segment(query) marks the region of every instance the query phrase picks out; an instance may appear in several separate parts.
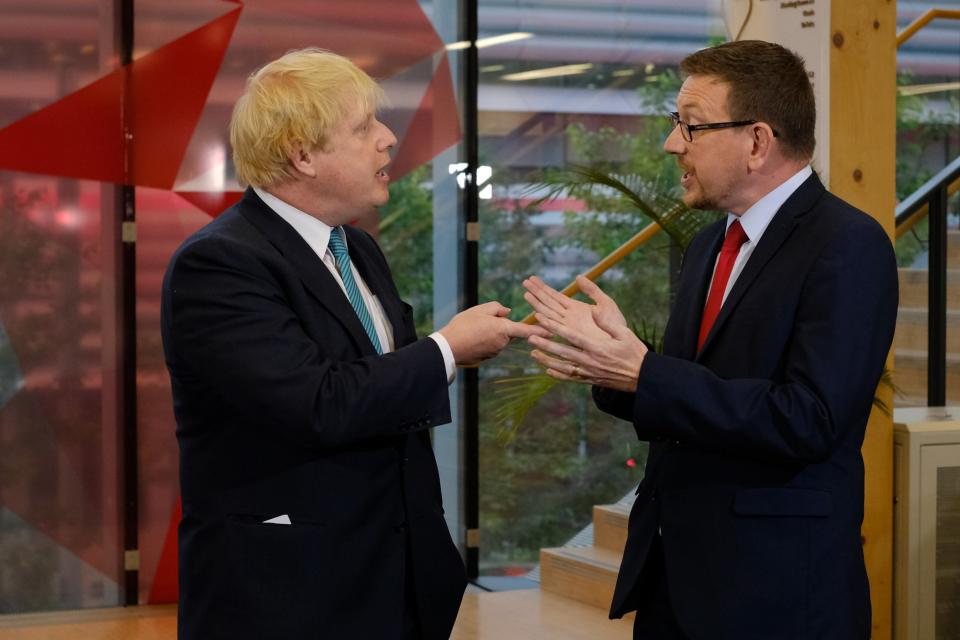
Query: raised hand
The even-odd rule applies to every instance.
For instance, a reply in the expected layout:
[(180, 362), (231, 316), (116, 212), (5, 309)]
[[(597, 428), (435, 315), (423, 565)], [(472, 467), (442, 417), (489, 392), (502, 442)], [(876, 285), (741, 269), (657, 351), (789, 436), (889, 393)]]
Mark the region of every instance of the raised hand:
[(597, 320), (602, 317), (604, 324), (627, 327), (625, 319), (615, 302), (594, 283), (583, 276), (578, 276), (577, 283), (581, 290), (596, 303), (590, 304), (569, 298), (551, 287), (534, 275), (523, 281), (523, 285), (527, 290), (523, 297), (535, 309), (537, 321), (543, 324), (543, 320), (552, 320), (580, 333), (585, 336), (594, 336), (598, 338), (610, 335), (599, 327)]
[(546, 369), (547, 374), (557, 379), (591, 384), (629, 392), (635, 391), (647, 348), (630, 329), (615, 302), (596, 285), (585, 278), (578, 278), (578, 284), (583, 292), (597, 303), (592, 305), (569, 299), (532, 276), (523, 282), (528, 291), (525, 297), (535, 308), (538, 322), (552, 334), (565, 340), (567, 344), (549, 340), (539, 334), (529, 337), (529, 342), (536, 348), (530, 355)]
[(548, 332), (541, 327), (528, 325), (510, 320), (505, 317), (511, 311), (498, 302), (492, 301), (466, 309), (452, 318), (448, 324), (439, 331), (447, 341), (458, 366), (475, 365), (500, 353), (513, 338), (529, 338), (533, 336), (549, 336)]

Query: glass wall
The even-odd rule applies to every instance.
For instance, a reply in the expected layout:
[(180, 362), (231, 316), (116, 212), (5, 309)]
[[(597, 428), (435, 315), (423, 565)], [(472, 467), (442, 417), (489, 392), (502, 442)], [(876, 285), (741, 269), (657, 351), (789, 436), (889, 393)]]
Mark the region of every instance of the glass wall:
[[(112, 187), (96, 180), (116, 166), (97, 158), (99, 151), (117, 148), (121, 130), (81, 143), (71, 133), (83, 122), (74, 116), (94, 106), (97, 100), (74, 92), (115, 68), (112, 11), (100, 0), (25, 3), (0, 0), (0, 170), (0, 613), (118, 604), (122, 551), (119, 522), (119, 433), (117, 417), (115, 258), (110, 242), (113, 199)], [(106, 104), (86, 123), (92, 131), (109, 122), (119, 123), (120, 103)], [(50, 108), (73, 94), (69, 109)]]
[[(897, 199), (901, 202), (960, 155), (960, 31), (955, 20), (932, 21), (897, 50)], [(896, 244), (901, 286), (900, 306), (895, 344), (895, 406), (927, 406), (928, 262), (929, 224), (925, 216), (899, 238)], [(947, 330), (947, 404), (960, 403), (960, 192), (948, 199)], [(929, 3), (902, 1), (897, 4), (899, 31), (932, 7)], [(948, 0), (935, 5), (944, 8), (960, 8), (960, 0)]]
[[(479, 0), (479, 127), (481, 164), (490, 168), (479, 176), (481, 205), (480, 299), (496, 298), (513, 309), (518, 320), (531, 311), (522, 297), (521, 279), (533, 273), (560, 289), (652, 222), (609, 189), (565, 188), (584, 178), (570, 170), (578, 166), (621, 177), (655, 206), (662, 207), (661, 197), (678, 196), (678, 166), (660, 147), (668, 130), (665, 114), (680, 84), (675, 70), (680, 59), (724, 32), (705, 0), (607, 2), (522, 0)], [(529, 358), (522, 345), (481, 368), (480, 477), (481, 575), (524, 575), (536, 565), (540, 548), (563, 545), (589, 525), (594, 504), (614, 503), (631, 494), (642, 474), (647, 444), (638, 442), (631, 425), (597, 411), (586, 386), (550, 383)], [(677, 254), (666, 234), (659, 234), (608, 272), (598, 282), (617, 301), (638, 333), (655, 343), (662, 334), (670, 304), (671, 258)]]
[[(132, 65), (119, 68), (118, 1), (28, 3), (0, 0), (0, 70), (6, 79), (0, 95), (0, 613), (121, 605), (124, 552), (121, 536), (121, 356), (119, 183), (135, 187), (135, 304), (138, 491), (136, 497), (138, 552), (128, 557), (137, 570), (140, 603), (173, 602), (177, 597), (176, 525), (180, 515), (175, 428), (159, 330), (160, 288), (165, 267), (178, 244), (239, 198), (227, 138), (228, 117), (249, 73), (290, 49), (319, 45), (347, 56), (384, 84), (390, 104), (382, 116), (400, 141), (393, 153), (391, 202), (375, 216), (355, 221), (380, 239), (403, 297), (415, 305), (418, 331), (425, 335), (456, 312), (460, 302), (461, 200), (455, 172), (461, 132), (457, 96), (458, 53), (445, 50), (461, 21), (455, 6), (422, 7), (414, 0), (293, 0), (256, 6), (210, 0), (135, 0)], [(459, 419), (435, 433), (448, 519), (456, 539), (463, 539)]]

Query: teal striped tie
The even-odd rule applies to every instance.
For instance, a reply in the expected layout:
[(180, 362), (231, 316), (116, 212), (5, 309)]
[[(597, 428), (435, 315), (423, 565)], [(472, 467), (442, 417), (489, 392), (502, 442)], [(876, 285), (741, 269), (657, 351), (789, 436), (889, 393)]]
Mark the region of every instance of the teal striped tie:
[(345, 241), (340, 226), (332, 228), (328, 245), (331, 252), (335, 259), (348, 298), (377, 353), (382, 354), (383, 350), (371, 316), (365, 304), (352, 272), (351, 262)]

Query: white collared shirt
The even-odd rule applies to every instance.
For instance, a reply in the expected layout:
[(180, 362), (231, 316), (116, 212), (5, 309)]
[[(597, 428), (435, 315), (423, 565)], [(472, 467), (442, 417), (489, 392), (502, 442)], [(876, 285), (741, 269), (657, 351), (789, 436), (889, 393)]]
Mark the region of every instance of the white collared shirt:
[(812, 173), (811, 167), (807, 165), (752, 205), (747, 211), (738, 217), (732, 213), (728, 213), (726, 224), (727, 230), (734, 221), (739, 220), (741, 225), (748, 239), (740, 248), (725, 289), (722, 302), (725, 302), (728, 295), (760, 240), (763, 234), (777, 212), (786, 201)]
[[(295, 230), (318, 256), (343, 291), (346, 298), (347, 293), (333, 254), (328, 248), (329, 238), (333, 228), (320, 220), (296, 208), (264, 190), (254, 187), (254, 191), (268, 207), (276, 213)], [(383, 308), (376, 296), (372, 293), (351, 260), (351, 270), (365, 304), (369, 312), (384, 354), (395, 350), (393, 329)], [(443, 356), (448, 382), (452, 381), (456, 372), (456, 363), (448, 342), (438, 331), (428, 336), (437, 343)], [(345, 234), (341, 233), (346, 246), (347, 241)]]

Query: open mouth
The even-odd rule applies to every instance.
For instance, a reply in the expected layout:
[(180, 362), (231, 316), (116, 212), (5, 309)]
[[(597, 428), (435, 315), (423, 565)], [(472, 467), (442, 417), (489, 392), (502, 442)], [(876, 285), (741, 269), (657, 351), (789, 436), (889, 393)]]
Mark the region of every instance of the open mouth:
[(384, 165), (382, 168), (377, 171), (375, 175), (378, 179), (385, 180), (389, 180), (389, 175), (386, 169), (388, 165)]

